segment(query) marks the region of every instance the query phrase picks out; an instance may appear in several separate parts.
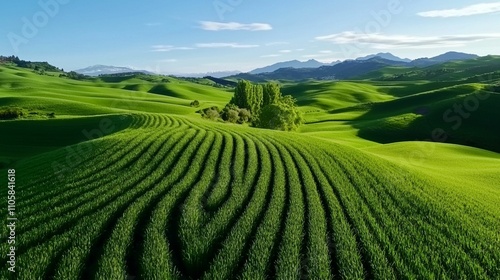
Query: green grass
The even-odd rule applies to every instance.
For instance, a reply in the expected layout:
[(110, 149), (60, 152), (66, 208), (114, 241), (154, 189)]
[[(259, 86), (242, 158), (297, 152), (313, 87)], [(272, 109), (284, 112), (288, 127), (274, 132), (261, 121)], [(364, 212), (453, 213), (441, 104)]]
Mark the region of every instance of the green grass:
[(463, 81), (478, 82), (485, 82), (498, 81), (500, 78), (500, 56), (496, 55), (490, 55), (473, 59), (461, 61), (453, 61), (421, 68), (417, 67), (388, 67), (368, 73), (359, 77), (360, 80), (366, 79), (375, 80), (400, 81), (431, 81), (438, 82), (443, 81), (459, 83)]
[[(23, 112), (38, 112), (16, 120), (0, 122), (0, 173), (6, 174), (6, 168), (16, 168), (17, 180), (16, 194), (19, 223), (16, 229), (17, 279), (127, 279), (127, 275), (143, 279), (493, 279), (500, 277), (500, 178), (498, 153), (459, 145), (417, 141), (392, 143), (403, 139), (414, 140), (429, 134), (436, 127), (448, 128), (440, 120), (443, 111), (484, 89), (481, 84), (454, 85), (423, 82), (412, 87), (409, 82), (312, 82), (286, 86), (284, 92), (296, 96), (308, 122), (295, 134), (202, 120), (188, 104), (196, 98), (203, 105), (223, 105), (232, 97), (228, 91), (169, 77), (169, 83), (131, 79), (76, 81), (34, 74), (17, 68), (0, 67), (0, 106), (22, 108)], [(483, 121), (497, 119), (498, 97), (493, 93), (452, 135), (455, 139), (470, 140), (495, 149), (498, 134), (494, 123)], [(11, 279), (4, 268), (0, 273), (1, 279)], [(43, 117), (46, 112), (55, 112), (55, 118)], [(8, 244), (2, 241), (0, 251), (6, 251)], [(6, 236), (7, 228), (2, 226), (1, 235)], [(5, 175), (0, 182), (5, 185)]]

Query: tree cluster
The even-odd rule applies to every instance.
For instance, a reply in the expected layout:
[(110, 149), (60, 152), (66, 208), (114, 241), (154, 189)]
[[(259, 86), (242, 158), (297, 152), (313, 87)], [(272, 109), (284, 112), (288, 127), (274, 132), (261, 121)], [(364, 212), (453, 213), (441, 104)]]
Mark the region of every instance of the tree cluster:
[(221, 119), (228, 122), (243, 124), (248, 122), (256, 127), (287, 131), (292, 131), (297, 129), (304, 121), (302, 114), (296, 105), (296, 101), (291, 95), (282, 96), (279, 85), (272, 83), (262, 84), (253, 84), (246, 80), (242, 80), (235, 86), (235, 93), (228, 105), (222, 110), (216, 107), (207, 108), (200, 111), (203, 117), (216, 120)]
[(59, 72), (63, 71), (62, 70), (52, 65), (47, 62), (35, 62), (22, 60), (17, 57), (18, 56), (0, 56), (0, 62), (5, 63), (9, 62), (14, 64), (19, 67), (24, 68), (32, 69), (36, 71)]
[(192, 107), (199, 107), (200, 106), (200, 102), (197, 100), (195, 100), (191, 102), (190, 105)]
[(76, 80), (83, 80), (89, 77), (83, 74), (80, 74), (74, 71), (71, 71), (63, 74), (60, 74), (59, 77), (65, 77)]
[(10, 120), (18, 118), (23, 116), (23, 111), (17, 108), (6, 108), (4, 109), (0, 109), (0, 120)]

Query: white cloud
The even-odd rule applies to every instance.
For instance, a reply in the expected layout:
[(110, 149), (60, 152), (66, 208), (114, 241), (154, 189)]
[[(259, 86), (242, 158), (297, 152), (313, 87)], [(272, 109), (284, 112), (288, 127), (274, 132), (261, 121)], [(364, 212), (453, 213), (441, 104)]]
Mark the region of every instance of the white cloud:
[(319, 51), (319, 53), (326, 54), (330, 54), (333, 52), (330, 50), (321, 50), (323, 51)]
[(248, 45), (236, 43), (200, 43), (195, 45), (199, 48), (255, 48), (260, 46), (258, 45)]
[(471, 5), (463, 8), (458, 9), (436, 10), (429, 11), (417, 13), (417, 15), (424, 17), (441, 17), (445, 18), (452, 17), (459, 17), (477, 15), (484, 14), (488, 14), (498, 12), (500, 12), (500, 2), (496, 2), (492, 3), (483, 3)]
[(269, 58), (282, 56), (279, 54), (270, 54), (268, 55), (263, 55), (260, 57), (265, 58)]
[(190, 47), (177, 47), (170, 45), (155, 45), (151, 47), (153, 52), (166, 52), (178, 50), (191, 50), (195, 48)]
[(462, 46), (468, 43), (500, 38), (500, 33), (483, 34), (461, 35), (428, 36), (389, 35), (385, 35), (377, 33), (370, 34), (360, 33), (349, 31), (330, 35), (316, 37), (316, 40), (322, 41), (326, 41), (339, 44), (368, 45), (374, 48), (379, 49), (404, 48), (411, 48), (415, 49), (424, 48), (446, 47), (455, 46)]
[(272, 30), (272, 26), (266, 23), (254, 23), (246, 24), (234, 22), (217, 22), (205, 21), (201, 21), (200, 23), (200, 27), (204, 30), (214, 31), (229, 30), (233, 31), (237, 30), (258, 31), (263, 31)]
[(293, 51), (291, 50), (281, 50), (278, 52), (283, 53), (290, 53)]

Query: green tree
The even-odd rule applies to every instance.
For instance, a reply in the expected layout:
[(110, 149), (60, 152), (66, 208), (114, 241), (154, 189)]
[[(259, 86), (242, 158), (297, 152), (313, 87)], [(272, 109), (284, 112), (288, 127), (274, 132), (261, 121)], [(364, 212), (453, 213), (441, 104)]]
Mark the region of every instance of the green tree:
[(263, 102), (263, 89), (262, 85), (253, 85), (251, 94), (250, 99), (251, 100), (249, 104), (250, 106), (250, 113), (251, 111), (253, 117), (252, 121), (256, 123), (258, 122), (258, 117), (260, 114)]
[(292, 131), (297, 130), (304, 121), (302, 112), (296, 107), (294, 98), (288, 95), (279, 99), (276, 103), (265, 106), (262, 109), (257, 126), (261, 128), (273, 129), (277, 130), (288, 131)]
[(281, 96), (280, 87), (278, 84), (272, 83), (268, 83), (263, 86), (263, 105), (261, 106), (265, 106), (276, 103), (280, 100)]
[(203, 118), (209, 119), (215, 121), (217, 121), (220, 117), (220, 110), (217, 106), (214, 106), (207, 108), (197, 111), (197, 112), (201, 114)]
[(199, 107), (200, 106), (200, 102), (197, 100), (195, 100), (189, 104), (191, 105), (189, 106), (194, 107)]
[(263, 87), (260, 85), (254, 85), (248, 81), (244, 80), (240, 80), (235, 89), (235, 93), (233, 97), (230, 102), (230, 104), (234, 104), (240, 108), (245, 108), (249, 110), (253, 117), (258, 117), (263, 101)]
[(250, 111), (244, 108), (239, 110), (239, 119), (238, 123), (242, 124), (251, 121), (252, 117)]
[(235, 93), (233, 97), (230, 102), (230, 103), (235, 105), (241, 108), (250, 108), (249, 104), (249, 98), (251, 94), (252, 88), (252, 84), (248, 81), (244, 80), (240, 80), (236, 86), (235, 89)]
[(225, 108), (221, 111), (221, 117), (224, 121), (228, 121), (234, 123), (238, 122), (239, 118), (239, 110), (240, 110), (237, 105), (231, 104), (226, 104)]

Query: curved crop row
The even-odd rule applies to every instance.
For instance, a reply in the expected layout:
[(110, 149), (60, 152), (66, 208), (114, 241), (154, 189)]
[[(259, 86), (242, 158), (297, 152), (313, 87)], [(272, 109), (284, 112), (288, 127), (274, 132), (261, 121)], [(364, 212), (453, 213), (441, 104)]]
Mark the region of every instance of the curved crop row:
[[(17, 228), (18, 279), (125, 279), (129, 276), (145, 279), (343, 279), (459, 278), (494, 279), (500, 277), (500, 224), (492, 216), (495, 211), (485, 211), (485, 216), (477, 219), (454, 206), (455, 198), (437, 185), (397, 166), (359, 151), (297, 134), (258, 130), (232, 125), (210, 123), (199, 120), (155, 114), (132, 114), (130, 127), (118, 133), (68, 147), (74, 149), (89, 143), (93, 145), (58, 183), (52, 179), (55, 171), (44, 166), (43, 161), (59, 162), (66, 160), (68, 150), (62, 149), (34, 157), (20, 165), (18, 171), (23, 172), (18, 189), (18, 212), (22, 219)], [(482, 203), (470, 200), (469, 207), (475, 207), (471, 213), (478, 215)], [(25, 172), (39, 166), (29, 177)], [(0, 278), (8, 277), (5, 271), (0, 271)], [(0, 250), (7, 250), (7, 244), (1, 243)]]

